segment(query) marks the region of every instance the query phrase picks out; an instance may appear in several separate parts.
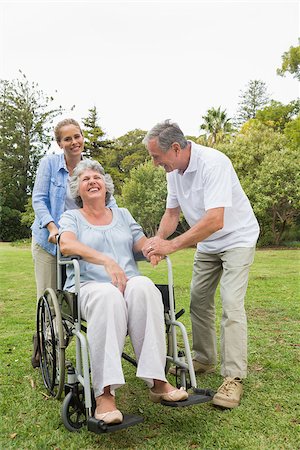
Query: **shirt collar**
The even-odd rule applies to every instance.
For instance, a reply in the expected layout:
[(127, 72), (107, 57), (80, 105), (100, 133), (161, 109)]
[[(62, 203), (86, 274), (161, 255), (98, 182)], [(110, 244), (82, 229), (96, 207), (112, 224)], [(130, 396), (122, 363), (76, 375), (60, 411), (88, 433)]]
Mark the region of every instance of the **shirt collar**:
[(62, 154), (59, 154), (59, 158), (58, 171), (62, 169), (63, 169), (67, 172), (68, 172), (64, 156), (64, 153), (60, 153)]
[(188, 140), (188, 144), (189, 142), (191, 145), (190, 159), (189, 162), (188, 166), (184, 172), (178, 170), (178, 173), (181, 175), (185, 175), (186, 173), (193, 172), (197, 170), (197, 161), (195, 147), (196, 144), (192, 141)]
[[(67, 165), (66, 167), (66, 162), (64, 157), (64, 153), (60, 153), (62, 154), (59, 154), (59, 158), (58, 171), (62, 169), (63, 169), (67, 172), (68, 172)], [(85, 159), (81, 153), (81, 160)]]

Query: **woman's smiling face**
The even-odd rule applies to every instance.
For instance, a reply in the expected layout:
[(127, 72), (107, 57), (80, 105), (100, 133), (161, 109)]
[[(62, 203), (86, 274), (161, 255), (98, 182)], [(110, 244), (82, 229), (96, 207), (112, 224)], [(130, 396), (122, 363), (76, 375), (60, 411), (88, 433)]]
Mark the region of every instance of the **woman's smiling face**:
[(103, 175), (96, 171), (91, 169), (87, 169), (79, 176), (79, 194), (83, 202), (96, 198), (103, 198), (103, 202), (105, 203), (106, 189), (104, 177)]
[(84, 148), (84, 139), (80, 129), (74, 125), (71, 124), (61, 127), (60, 132), (60, 138), (59, 145), (64, 151), (67, 156), (73, 156), (81, 154)]

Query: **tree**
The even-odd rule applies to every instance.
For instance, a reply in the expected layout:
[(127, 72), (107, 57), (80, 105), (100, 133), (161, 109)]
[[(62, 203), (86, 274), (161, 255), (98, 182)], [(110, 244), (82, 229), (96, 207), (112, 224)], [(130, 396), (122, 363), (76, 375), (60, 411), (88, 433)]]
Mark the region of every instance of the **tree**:
[(293, 75), (293, 77), (299, 80), (300, 82), (300, 38), (299, 41), (299, 45), (295, 47), (291, 46), (288, 51), (284, 52), (282, 56), (282, 67), (277, 69), (277, 74), (281, 76), (286, 76), (284, 75), (288, 72)]
[[(286, 136), (264, 125), (256, 119), (252, 119), (244, 125), (241, 131), (232, 143), (223, 145), (219, 148), (229, 156), (237, 172), (244, 190), (248, 196), (260, 223), (261, 229), (260, 240), (265, 243), (272, 243), (278, 245), (285, 230), (292, 225), (299, 216), (300, 204), (300, 181), (299, 168), (297, 162), (299, 150), (290, 145)], [(271, 233), (271, 239), (266, 240), (266, 236)]]
[(269, 96), (267, 90), (266, 83), (260, 80), (250, 80), (247, 86), (245, 91), (241, 91), (241, 95), (239, 97), (242, 99), (239, 103), (237, 114), (235, 121), (236, 126), (239, 127), (250, 119), (255, 118), (257, 111), (261, 109), (266, 106), (269, 102)]
[(283, 132), (287, 124), (292, 120), (299, 114), (300, 108), (300, 100), (293, 101), (286, 105), (282, 104), (283, 103), (277, 101), (271, 100), (270, 105), (261, 110), (257, 111), (256, 118), (265, 125), (271, 127), (275, 130)]
[(300, 216), (300, 173), (296, 163), (298, 156), (298, 152), (285, 147), (279, 152), (273, 152), (267, 155), (261, 169), (259, 178), (256, 179), (253, 188), (255, 196), (255, 202), (257, 211), (260, 216), (268, 214), (272, 233), (275, 245), (279, 245), (283, 234), (287, 227), (292, 225), (295, 219)]
[(162, 216), (165, 210), (165, 204), (167, 192), (167, 188), (165, 171), (161, 168), (155, 168), (150, 160), (130, 171), (130, 178), (125, 181), (122, 188), (122, 203), (131, 213), (136, 220), (143, 228), (148, 235), (154, 235), (156, 232)]
[(298, 116), (298, 117), (291, 121), (286, 124), (284, 131), (284, 135), (286, 136), (289, 148), (293, 149), (299, 152), (300, 144), (300, 116)]
[(226, 110), (221, 111), (221, 107), (217, 108), (217, 109), (213, 108), (209, 109), (206, 114), (201, 118), (205, 121), (200, 126), (200, 130), (205, 130), (207, 138), (207, 144), (212, 146), (224, 140), (224, 138), (228, 133), (232, 132), (232, 125), (230, 122), (231, 119), (227, 117)]
[(106, 170), (106, 153), (110, 151), (112, 145), (112, 141), (104, 139), (105, 133), (102, 129), (98, 122), (99, 122), (98, 113), (96, 107), (94, 107), (88, 110), (89, 114), (87, 118), (83, 118), (82, 121), (84, 126), (83, 130), (83, 134), (85, 139), (85, 152), (86, 156), (98, 160)]
[(1, 217), (1, 225), (0, 240), (12, 240), (28, 234), (28, 230), (20, 224), (21, 216), (33, 187), (37, 166), (40, 159), (49, 147), (51, 142), (50, 127), (54, 118), (61, 113), (62, 108), (50, 109), (50, 104), (54, 99), (45, 95), (38, 87), (37, 83), (30, 83), (21, 71), (21, 79), (11, 81), (5, 80), (0, 80), (0, 183), (1, 197), (0, 201)]
[(120, 194), (123, 182), (129, 175), (131, 170), (136, 167), (145, 162), (148, 157), (148, 153), (142, 141), (147, 132), (136, 128), (115, 140), (114, 140), (110, 151), (106, 156), (106, 161), (111, 175), (114, 181), (117, 194)]

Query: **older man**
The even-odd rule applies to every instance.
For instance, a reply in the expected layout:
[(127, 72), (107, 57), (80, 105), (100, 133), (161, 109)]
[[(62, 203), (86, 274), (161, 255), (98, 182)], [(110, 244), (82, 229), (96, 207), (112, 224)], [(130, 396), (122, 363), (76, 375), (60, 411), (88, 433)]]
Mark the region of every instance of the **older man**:
[[(241, 186), (235, 171), (229, 158), (218, 150), (198, 145), (191, 141), (187, 141), (178, 125), (169, 121), (165, 121), (153, 127), (147, 134), (143, 141), (146, 146), (155, 166), (161, 165), (167, 173), (168, 194), (165, 212), (161, 220), (157, 234), (143, 250), (145, 256), (166, 255), (197, 244), (197, 250), (195, 254), (191, 290), (191, 315), (194, 358), (193, 362), (196, 373), (209, 373), (214, 371), (217, 360), (214, 295), (219, 281), (222, 303), (221, 338), (221, 374), (225, 379), (212, 400), (214, 404), (226, 408), (232, 408), (239, 405), (243, 393), (242, 380), (247, 374), (247, 321), (244, 306), (244, 299), (247, 287), (249, 270), (254, 258), (255, 247), (259, 233), (259, 226), (249, 201)], [(170, 240), (165, 240), (175, 232), (182, 211), (190, 227), (188, 231)]]

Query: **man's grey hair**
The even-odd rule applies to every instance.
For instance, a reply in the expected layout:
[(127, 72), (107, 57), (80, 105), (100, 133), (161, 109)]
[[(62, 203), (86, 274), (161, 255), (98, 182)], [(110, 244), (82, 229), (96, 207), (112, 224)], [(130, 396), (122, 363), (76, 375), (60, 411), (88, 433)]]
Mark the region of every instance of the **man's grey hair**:
[(79, 194), (79, 179), (83, 172), (88, 169), (95, 171), (102, 175), (104, 177), (106, 192), (105, 205), (109, 202), (110, 198), (114, 191), (114, 186), (113, 181), (110, 175), (105, 173), (104, 169), (98, 161), (88, 159), (84, 159), (78, 163), (74, 170), (72, 175), (70, 178), (70, 191), (71, 195), (75, 200), (76, 206), (82, 207), (83, 205), (82, 200)]
[(177, 123), (173, 122), (166, 120), (160, 123), (159, 123), (152, 128), (146, 135), (142, 142), (146, 146), (151, 139), (157, 138), (158, 145), (163, 152), (166, 153), (174, 142), (178, 143), (182, 149), (186, 147), (188, 143)]

